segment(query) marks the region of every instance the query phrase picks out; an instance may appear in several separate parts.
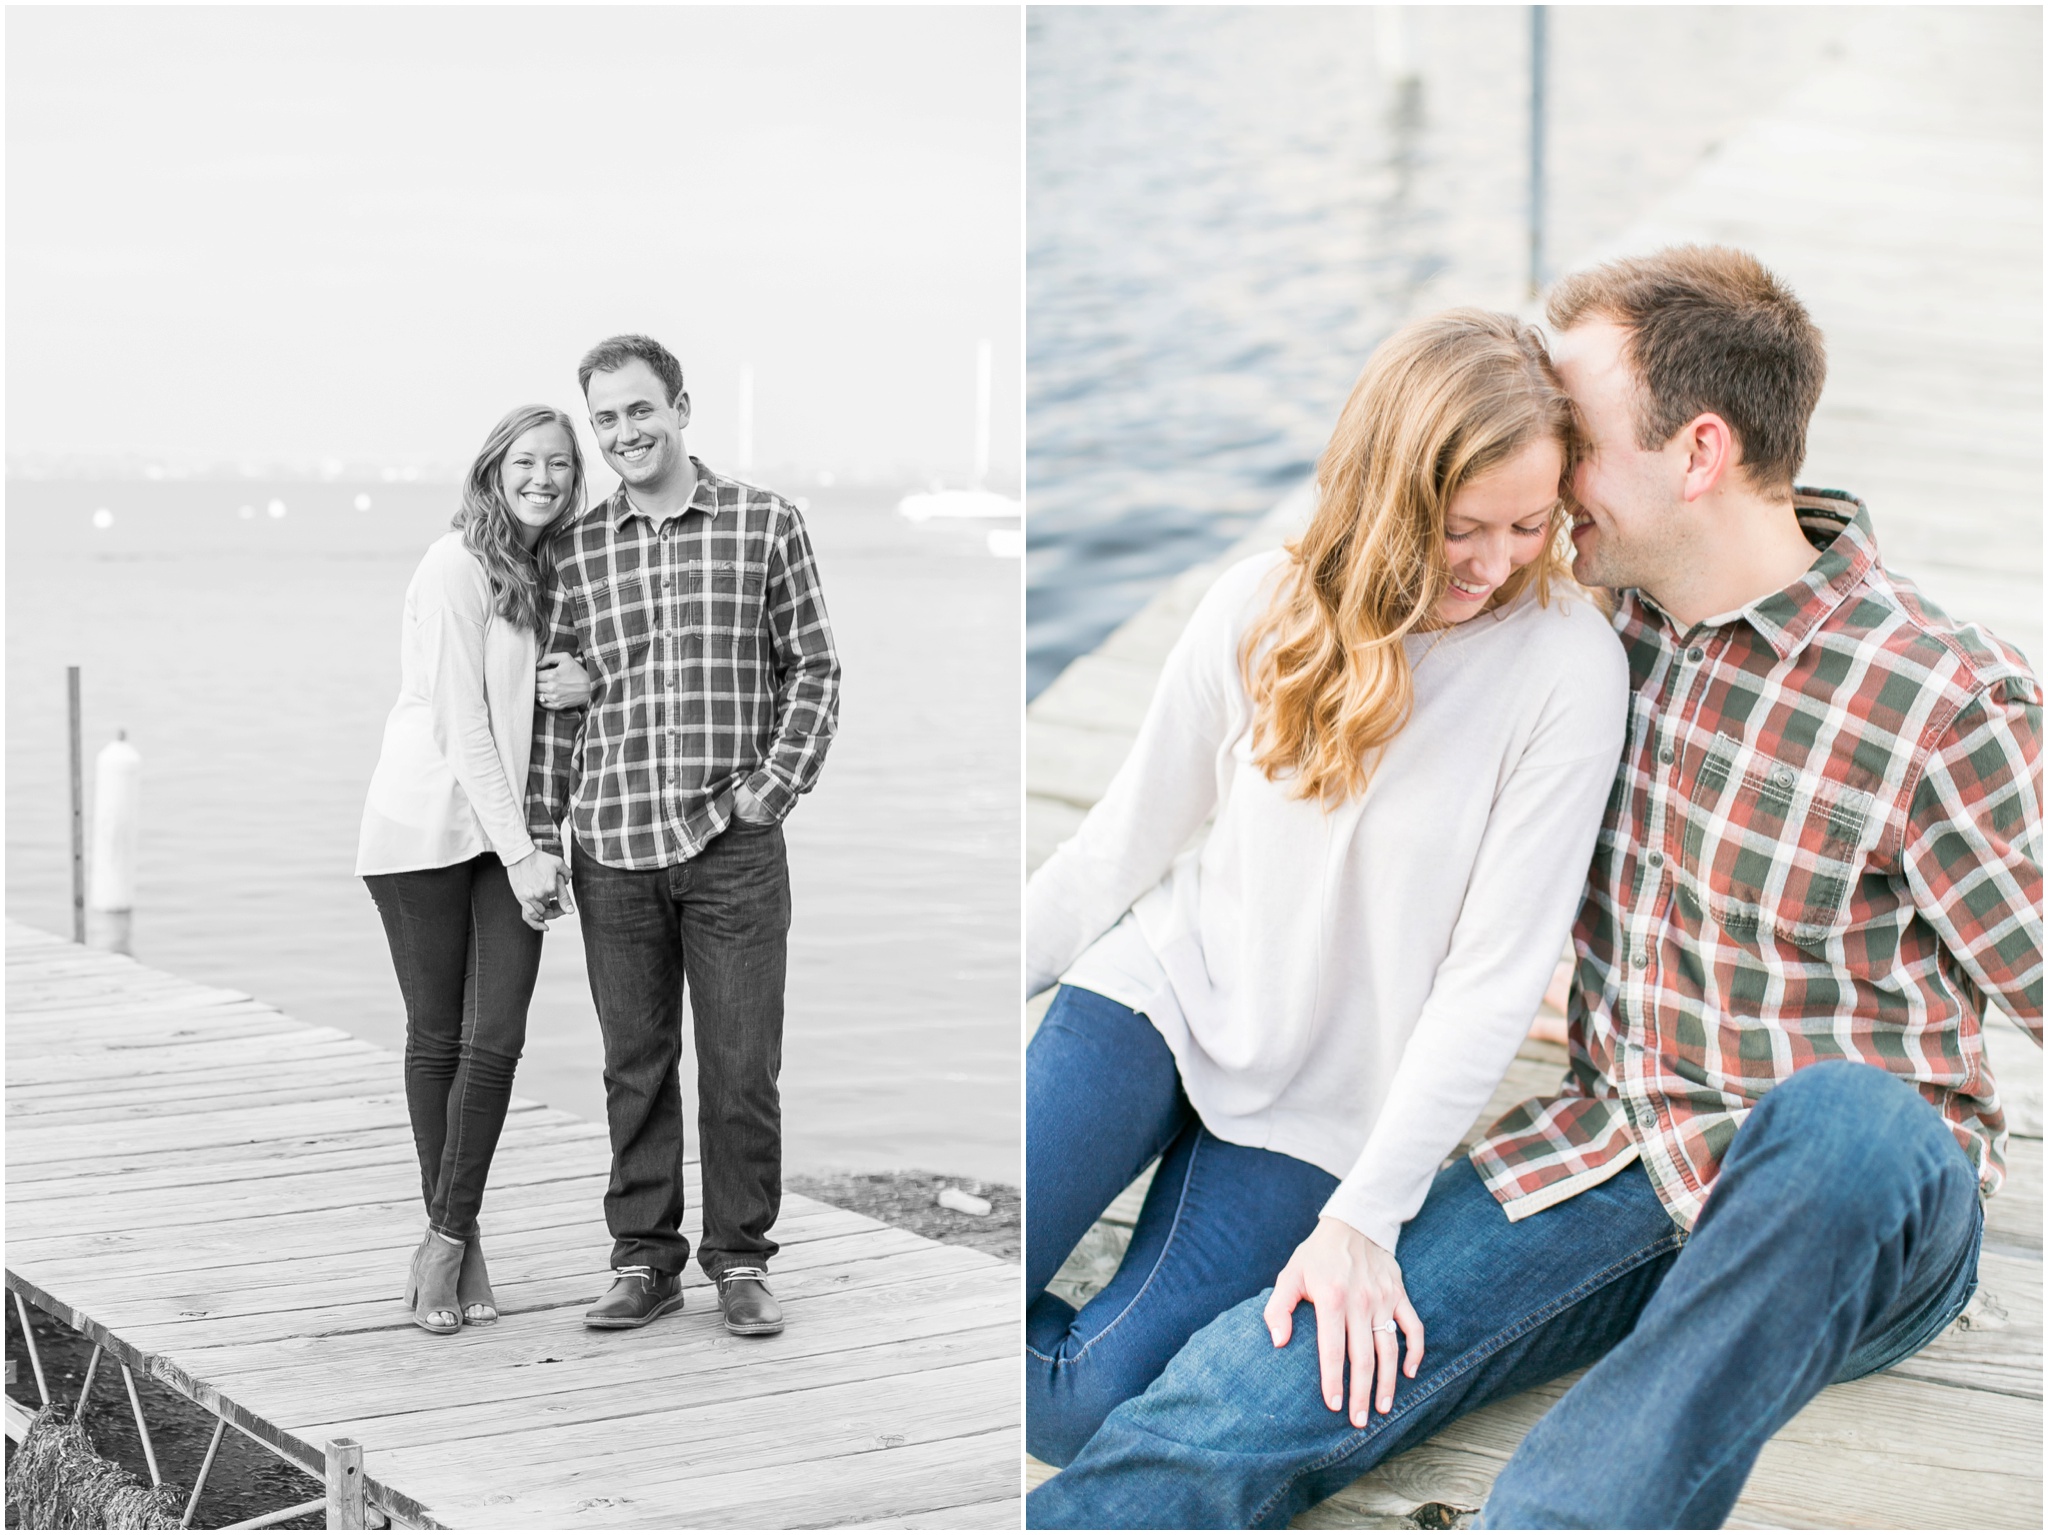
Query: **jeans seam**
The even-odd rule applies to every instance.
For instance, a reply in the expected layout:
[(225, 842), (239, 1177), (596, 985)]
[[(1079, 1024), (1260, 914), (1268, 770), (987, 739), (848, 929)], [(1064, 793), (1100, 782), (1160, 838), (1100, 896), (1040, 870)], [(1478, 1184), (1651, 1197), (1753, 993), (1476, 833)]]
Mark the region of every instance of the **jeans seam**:
[[(1174, 1216), (1157, 1259), (1140, 1288), (1107, 1324), (1088, 1338), (1077, 1351), (1064, 1357), (1064, 1363), (1073, 1364), (1084, 1358), (1098, 1341), (1106, 1337), (1126, 1319), (1151, 1287), (1166, 1259), (1178, 1230), (1201, 1149), (1201, 1138), (1207, 1132), (1198, 1125), (1195, 1134), (1195, 1142), (1175, 1205)], [(1052, 1364), (1063, 1362), (1034, 1349), (1027, 1343), (1027, 1353)], [(1170, 1137), (1166, 1144), (1169, 1149), (1173, 1141)], [(1155, 1155), (1164, 1156), (1165, 1148)]]
[[(1684, 1245), (1684, 1234), (1675, 1230), (1587, 1279), (1549, 1304), (1469, 1349), (1425, 1391), (1396, 1406), (1392, 1413), (1381, 1416), (1381, 1430), (1412, 1415), (1414, 1410), (1512, 1342), (1555, 1317), (1590, 1294), (1671, 1249)], [(1375, 1430), (1357, 1428), (1342, 1446), (1293, 1471), (1253, 1513), (1250, 1523), (1255, 1527), (1303, 1477), (1336, 1465), (1356, 1452)]]
[(443, 1156), (447, 1187), (443, 1200), (443, 1215), (455, 1198), (459, 1179), (464, 1128), (467, 1122), (473, 1062), (468, 1057), (474, 1050), (475, 1034), (482, 1017), (481, 979), (485, 961), (483, 951), (484, 934), (477, 907), (478, 876), (473, 871), (468, 892), (468, 903), (473, 968), (465, 975), (465, 1021), (468, 1026), (466, 1036), (459, 1041), (456, 1070), (460, 1091)]

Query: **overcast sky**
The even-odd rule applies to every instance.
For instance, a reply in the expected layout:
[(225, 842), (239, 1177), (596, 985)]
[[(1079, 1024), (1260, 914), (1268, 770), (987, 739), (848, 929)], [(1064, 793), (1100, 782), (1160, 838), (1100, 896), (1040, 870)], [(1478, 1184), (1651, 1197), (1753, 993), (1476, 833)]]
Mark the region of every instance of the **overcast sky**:
[(573, 364), (590, 342), (623, 329), (655, 334), (684, 362), (696, 410), (691, 451), (731, 465), (741, 366), (755, 369), (755, 463), (854, 469), (865, 463), (965, 474), (973, 451), (975, 341), (994, 341), (994, 477), (1013, 482), (1021, 454), (1021, 25), (1016, 8), (361, 7), (112, 8), (10, 7), (6, 13), (7, 445), (10, 456), (69, 454), (464, 464), (502, 412), (529, 399), (579, 407)]

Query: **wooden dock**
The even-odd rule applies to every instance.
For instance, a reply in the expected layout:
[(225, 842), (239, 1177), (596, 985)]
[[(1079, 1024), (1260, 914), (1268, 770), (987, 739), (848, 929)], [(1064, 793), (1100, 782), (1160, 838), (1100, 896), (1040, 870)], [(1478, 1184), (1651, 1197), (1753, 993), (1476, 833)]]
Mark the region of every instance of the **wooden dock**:
[[(708, 1281), (691, 1265), (687, 1309), (638, 1332), (588, 1332), (580, 1315), (609, 1282), (601, 1200), (610, 1163), (605, 1129), (524, 1099), (513, 1102), (482, 1217), (502, 1319), (443, 1339), (415, 1329), (397, 1297), (423, 1222), (398, 1058), (336, 1029), (306, 1026), (243, 994), (199, 985), (7, 923), (7, 1287), (103, 1344), (112, 1358), (161, 1381), (320, 1478), (329, 1441), (359, 1444), (372, 1519), (426, 1528), (709, 1528), (880, 1527), (1015, 1528), (1019, 1523), (1018, 1266), (797, 1196), (784, 1197), (773, 1280), (789, 1321), (780, 1337), (744, 1340), (724, 1333)], [(189, 1485), (199, 1467), (163, 1466), (166, 1479)]]
[[(1754, 251), (1793, 283), (1828, 338), (1831, 364), (1803, 480), (1851, 489), (1870, 503), (1884, 557), (1956, 614), (1984, 621), (2042, 665), (2040, 11), (2029, 8), (1905, 8), (1866, 12), (1843, 56), (1774, 113), (1734, 136), (1608, 250), (1565, 253), (1574, 262), (1695, 239), (1739, 244)], [(2009, 1184), (1989, 1205), (1980, 1292), (1963, 1319), (1917, 1357), (1880, 1375), (1826, 1391), (1767, 1446), (1730, 1527), (1839, 1528), (2040, 1528), (2042, 1517), (2042, 1053), (2023, 1032), (1994, 1017), (1986, 1046), (2012, 1113)], [(1165, 655), (1203, 593), (1226, 565), (1297, 532), (1312, 505), (1305, 485), (1223, 558), (1186, 572), (1093, 653), (1074, 662), (1027, 711), (1027, 858), (1035, 868), (1078, 824), (1127, 753)], [(1529, 1426), (1570, 1383), (1569, 1378), (1461, 1420), (1428, 1444), (1385, 1464), (1296, 1521), (1304, 1528), (1399, 1528), (1467, 1521)], [(1088, 1235), (1055, 1285), (1078, 1303), (1114, 1273), (1142, 1197), (1141, 1179)], [(1517, 1100), (1556, 1089), (1563, 1050), (1531, 1040), (1474, 1131)], [(1054, 1473), (1029, 1461), (1030, 1486)]]

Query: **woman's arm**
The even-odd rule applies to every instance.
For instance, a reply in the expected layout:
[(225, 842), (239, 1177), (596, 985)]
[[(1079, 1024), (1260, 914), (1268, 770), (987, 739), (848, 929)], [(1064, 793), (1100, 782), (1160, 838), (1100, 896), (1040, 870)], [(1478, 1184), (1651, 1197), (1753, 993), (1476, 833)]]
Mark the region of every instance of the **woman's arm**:
[(1436, 1172), (1491, 1097), (1525, 1035), (1582, 898), (1586, 875), (1623, 746), (1628, 690), (1625, 660), (1609, 636), (1608, 641), (1561, 672), (1525, 750), (1493, 804), (1447, 952), (1388, 1091), (1382, 1114), (1353, 1167), (1326, 1203), (1317, 1231), (1299, 1247), (1279, 1277), (1266, 1317), (1277, 1343), (1287, 1341), (1293, 1307), (1304, 1299), (1315, 1304), (1326, 1401), (1337, 1411), (1344, 1359), (1353, 1366), (1352, 1420), (1363, 1424), (1370, 1394), (1384, 1413), (1391, 1404), (1396, 1334), (1384, 1329), (1390, 1320), (1407, 1339), (1406, 1373), (1413, 1374), (1423, 1351), (1422, 1323), (1405, 1295), (1394, 1254), (1400, 1228), (1421, 1206)]
[(1244, 696), (1237, 675), (1236, 647), (1249, 603), (1257, 600), (1279, 556), (1246, 561), (1223, 575), (1202, 600), (1168, 657), (1135, 743), (1108, 787), (1076, 832), (1033, 874), (1026, 891), (1026, 996), (1045, 990), (1142, 895), (1158, 882), (1177, 853), (1214, 808), (1219, 792), (1217, 759)]
[[(437, 550), (425, 580), (416, 587), (413, 621), (416, 628), (435, 742), (451, 767), (493, 849), (508, 868), (536, 851), (526, 826), (522, 795), (514, 794), (497, 751), (485, 689), (484, 656), (485, 627), (490, 617), (488, 588), (467, 551)], [(529, 700), (504, 700), (504, 707), (530, 708)]]

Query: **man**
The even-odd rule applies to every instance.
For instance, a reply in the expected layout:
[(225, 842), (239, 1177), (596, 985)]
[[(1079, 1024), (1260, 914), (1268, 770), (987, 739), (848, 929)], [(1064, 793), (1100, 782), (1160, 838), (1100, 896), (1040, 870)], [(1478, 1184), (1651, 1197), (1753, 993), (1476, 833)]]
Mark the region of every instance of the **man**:
[(1031, 1495), (1032, 1526), (1274, 1527), (1462, 1414), (1585, 1365), (1594, 1366), (1534, 1428), (1495, 1482), (1484, 1527), (1718, 1528), (1766, 1440), (1826, 1384), (1887, 1367), (1937, 1336), (1972, 1292), (1985, 1195), (2001, 1182), (2004, 1117), (1982, 1057), (1980, 1023), (1990, 1000), (2041, 1036), (2039, 691), (2023, 660), (1981, 629), (1952, 622), (1879, 563), (1869, 514), (1848, 495), (1792, 488), (1825, 372), (1822, 339), (1795, 297), (1748, 255), (1687, 247), (1601, 267), (1563, 281), (1549, 303), (1559, 373), (1582, 411), (1592, 450), (1574, 478), (1579, 577), (1613, 589), (1635, 689), (1628, 740), (1576, 927), (1569, 1075), (1557, 1096), (1516, 1107), (1439, 1177), (1396, 1246), (1407, 1292), (1427, 1331), (1418, 1358), (1344, 1398), (1343, 1359), (1371, 1361), (1386, 1319), (1359, 1314), (1341, 1285), (1247, 1301), (1193, 1338), (1146, 1394), (1115, 1409), (1068, 1469)]
[[(698, 1264), (715, 1282), (725, 1327), (745, 1336), (780, 1332), (783, 1316), (765, 1281), (780, 1193), (779, 1074), (790, 894), (781, 821), (815, 781), (836, 723), (840, 673), (808, 538), (796, 508), (778, 496), (715, 474), (683, 450), (691, 406), (677, 360), (651, 338), (622, 334), (592, 348), (577, 369), (595, 437), (620, 486), (550, 541), (546, 589), (552, 652), (580, 652), (592, 683), (587, 710), (538, 711), (528, 794), (529, 830), (537, 846), (558, 853), (564, 813), (574, 826), (573, 886), (603, 1040), (613, 1168), (605, 1203), (615, 1281), (585, 1319), (590, 1328), (638, 1328), (682, 1306), (683, 1135), (678, 1069), (683, 992), (687, 981), (697, 1057), (703, 1215)], [(539, 908), (550, 890), (519, 891)]]

